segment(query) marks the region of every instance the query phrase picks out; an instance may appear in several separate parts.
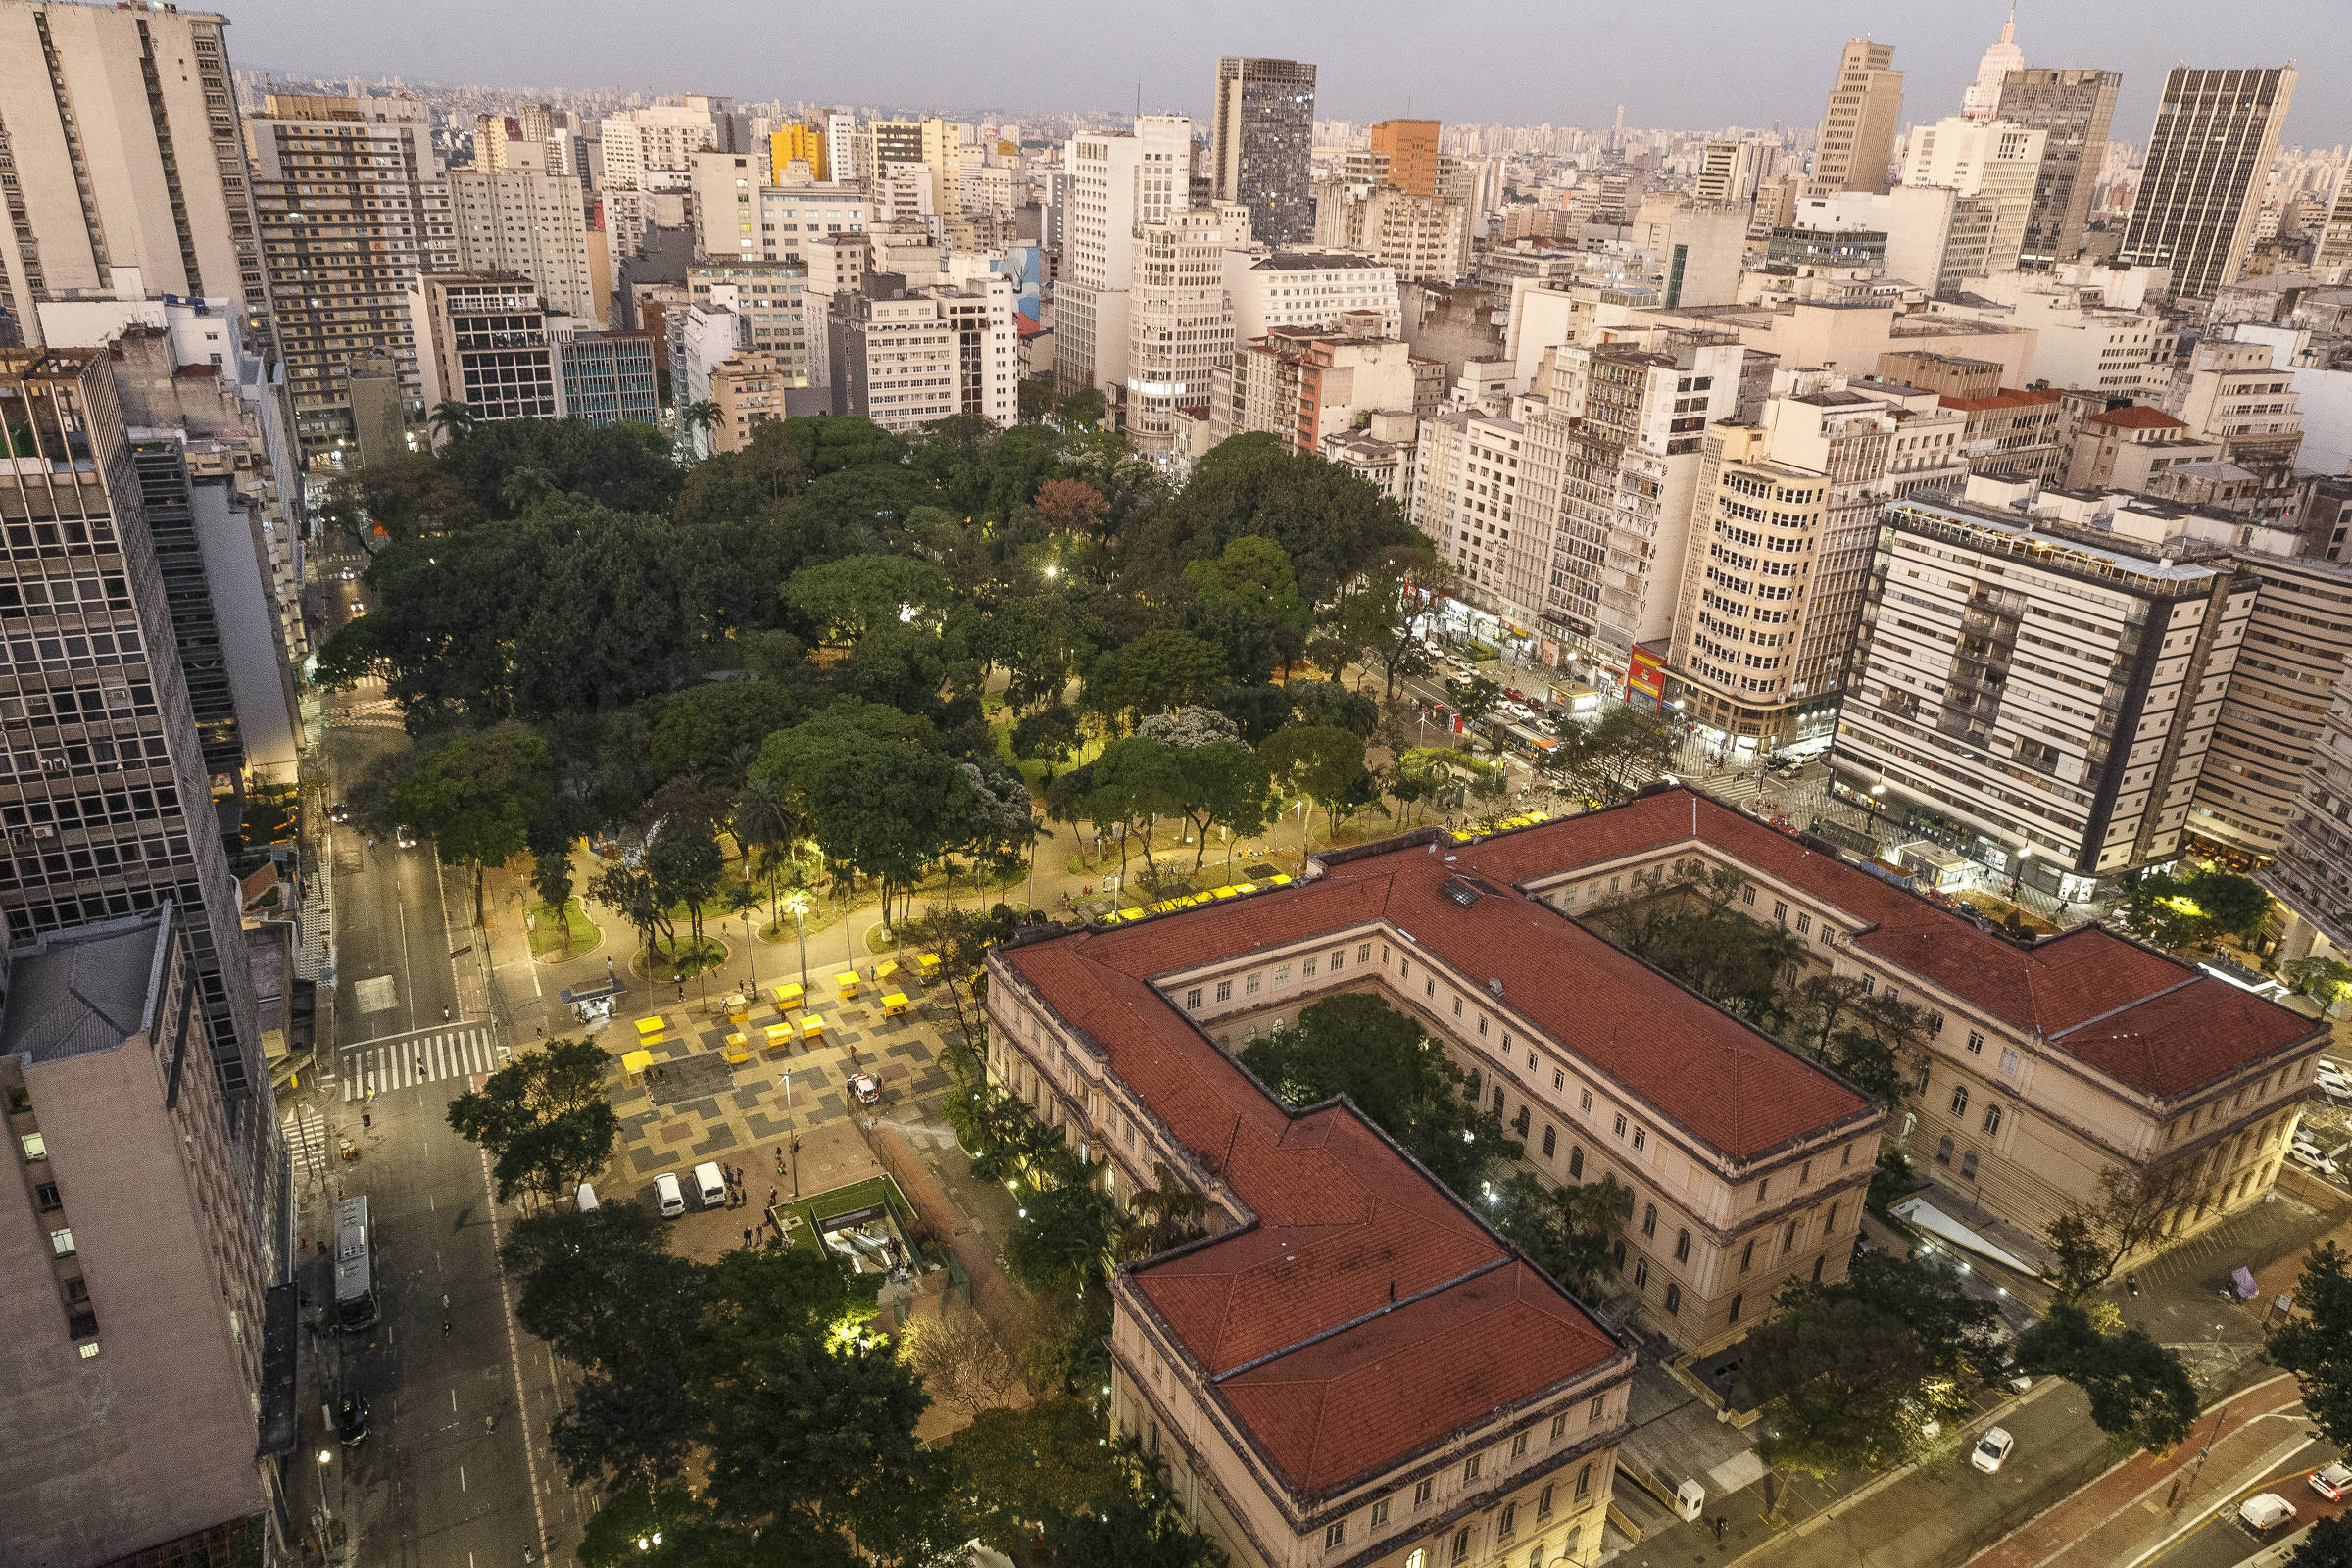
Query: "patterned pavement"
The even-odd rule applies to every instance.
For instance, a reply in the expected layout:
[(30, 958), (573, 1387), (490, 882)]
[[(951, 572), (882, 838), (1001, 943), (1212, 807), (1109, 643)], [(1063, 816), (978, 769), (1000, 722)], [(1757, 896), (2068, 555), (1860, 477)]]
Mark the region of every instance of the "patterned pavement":
[[(929, 1097), (947, 1086), (950, 1073), (938, 1062), (940, 1027), (918, 983), (903, 976), (890, 982), (913, 1003), (905, 1016), (886, 1018), (870, 983), (859, 1001), (824, 1006), (825, 1038), (811, 1050), (795, 1041), (787, 1051), (762, 1049), (765, 1026), (785, 1019), (765, 999), (753, 1005), (744, 1024), (733, 1023), (722, 1013), (663, 1009), (668, 1029), (660, 1039), (640, 1045), (635, 1038), (638, 1013), (615, 1020), (600, 1037), (614, 1059), (607, 1091), (622, 1124), (622, 1153), (632, 1173), (642, 1178), (709, 1159), (745, 1155), (846, 1117), (852, 1105), (846, 1079), (864, 1070), (882, 1082), (885, 1108)], [(730, 1065), (721, 1054), (728, 1033), (741, 1029), (754, 1044), (750, 1061)], [(622, 1054), (635, 1048), (651, 1052), (654, 1069), (633, 1083), (619, 1066)]]

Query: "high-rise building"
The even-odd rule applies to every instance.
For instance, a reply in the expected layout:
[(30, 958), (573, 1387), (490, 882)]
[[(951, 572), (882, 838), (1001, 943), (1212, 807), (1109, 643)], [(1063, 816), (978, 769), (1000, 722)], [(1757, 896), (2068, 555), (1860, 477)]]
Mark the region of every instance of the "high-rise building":
[(1185, 117), (1139, 116), (1131, 132), (1088, 133), (1069, 139), (1063, 163), (1069, 178), (1064, 224), (1062, 280), (1056, 291), (1055, 378), (1063, 393), (1092, 386), (1109, 393), (1124, 386), (1129, 345), (1129, 291), (1133, 280), (1136, 229), (1190, 208), (1191, 121)]
[(2018, 264), (2024, 270), (2046, 270), (2075, 260), (2082, 250), (2084, 225), (2105, 150), (2121, 74), (2115, 72), (2070, 68), (2028, 68), (2012, 71), (2002, 82), (1994, 118), (2044, 131), (2045, 141)]
[(852, 113), (836, 113), (827, 115), (824, 125), (824, 142), (830, 177), (838, 182), (865, 182), (871, 180), (874, 171), (871, 140)]
[(1700, 202), (1752, 202), (1757, 196), (1763, 179), (1776, 161), (1779, 150), (1777, 143), (1758, 137), (1749, 137), (1738, 140), (1709, 140), (1703, 149), (1692, 192)]
[[(2352, 649), (2352, 566), (2243, 548), (2233, 553), (2239, 569), (2260, 584), (2242, 652), (2232, 670), (2188, 820), (2189, 829), (2259, 858), (2282, 857), (2299, 799), (2312, 787), (2315, 771), (2334, 764), (2322, 761), (2330, 705), (2345, 688), (2341, 677)], [(2270, 535), (2272, 529), (2231, 531)]]
[(658, 424), (661, 418), (653, 333), (632, 330), (583, 331), (567, 326), (554, 326), (550, 333), (557, 346), (565, 416), (599, 425), (629, 421)]
[(349, 443), (352, 433), (348, 366), (362, 352), (388, 352), (398, 363), (416, 411), (424, 403), (406, 301), (406, 288), (420, 272), (456, 270), (457, 247), (444, 170), (433, 148), (427, 107), (418, 99), (272, 95), (265, 99), (265, 115), (245, 121), (254, 157), (255, 196), (271, 282), (278, 340), (304, 458)]
[(975, 416), (1007, 427), (1016, 421), (1018, 377), (1010, 278), (1001, 274), (976, 273), (957, 283), (909, 286), (895, 273), (867, 273), (857, 290), (836, 294), (829, 303), (828, 344), (834, 410), (864, 415), (896, 434), (953, 416)]
[(1913, 127), (1903, 180), (1905, 187), (1934, 186), (1952, 189), (1963, 201), (1974, 201), (1968, 215), (1984, 226), (1980, 242), (1974, 229), (1962, 230), (1970, 239), (1957, 247), (1966, 255), (1967, 277), (2016, 270), (2037, 184), (2046, 132), (2007, 122), (1950, 117), (1930, 125)]
[(1368, 181), (1333, 180), (1317, 182), (1312, 241), (1321, 249), (1366, 257), (1405, 279), (1449, 284), (1468, 274), (1470, 255), (1470, 212), (1466, 199), (1417, 195), (1387, 183), (1385, 176)]
[(214, 1076), (193, 1065), (204, 1050), (185, 911), (168, 899), (146, 909), (30, 937), (0, 964), (0, 1097), (21, 1187), (0, 1207), (0, 1383), (8, 1391), (14, 1506), (0, 1511), (0, 1560), (86, 1568), (100, 1564), (283, 1560), (292, 1554), (278, 1522), (286, 1518), (281, 1466), (298, 1439), (294, 1357), (299, 1306), (241, 1195), (237, 1114)]
[(1817, 193), (1850, 190), (1886, 193), (1902, 95), (1902, 74), (1892, 69), (1893, 46), (1857, 38), (1846, 41), (1818, 135), (1811, 187)]
[(1897, 846), (1924, 835), (1998, 873), (2069, 902), (2089, 899), (2103, 879), (2176, 856), (2258, 586), (2230, 567), (2176, 560), (2161, 546), (2027, 513), (2012, 504), (1922, 495), (1886, 504), (1866, 610), (1832, 754), (1833, 789), (1873, 811), (1880, 841)]
[(686, 282), (696, 303), (708, 302), (731, 309), (741, 317), (742, 347), (774, 353), (780, 372), (794, 385), (808, 384), (808, 334), (806, 321), (806, 269), (799, 263), (771, 260), (731, 259), (722, 255), (697, 262), (686, 269)]
[(1976, 77), (1964, 94), (1963, 117), (1970, 121), (1983, 122), (1996, 118), (2005, 79), (2009, 74), (2025, 70), (2023, 51), (2014, 42), (2015, 19), (2014, 6), (1998, 40), (1988, 48), (1981, 60)]
[(2178, 67), (2169, 72), (2150, 137), (2139, 185), (2115, 260), (2125, 264), (2171, 268), (2173, 292), (2176, 298), (2206, 298), (2236, 280), (2253, 240), (2268, 172), (2297, 78), (2294, 67), (2206, 70)]
[(775, 354), (752, 349), (735, 354), (710, 369), (707, 396), (717, 412), (716, 422), (708, 432), (712, 452), (738, 452), (748, 447), (761, 424), (786, 418), (788, 382), (780, 372)]
[(796, 121), (771, 133), (769, 147), (770, 179), (783, 185), (790, 166), (795, 162), (807, 164), (811, 179), (822, 182), (833, 178), (827, 156), (827, 142), (824, 130), (816, 125)]
[(234, 298), (248, 314), (248, 337), (267, 343), (270, 298), (221, 15), (196, 10), (0, 0), (0, 194), (12, 240), (0, 248), (0, 342), (42, 343), (36, 308), (41, 301), (122, 289), (128, 270), (147, 294)]
[(1229, 248), (1225, 264), (1225, 289), (1232, 303), (1234, 339), (1241, 344), (1262, 336), (1275, 327), (1335, 328), (1344, 312), (1373, 311), (1381, 317), (1381, 336), (1401, 337), (1402, 316), (1396, 272), (1364, 256), (1292, 251), (1260, 254), (1258, 246), (1246, 250)]
[(1214, 198), (1248, 206), (1253, 235), (1269, 244), (1303, 243), (1312, 235), (1311, 155), (1316, 82), (1315, 65), (1288, 60), (1251, 57), (1224, 57), (1218, 63), (1211, 155), (1211, 187)]
[(1438, 165), (1440, 154), (1440, 122), (1424, 120), (1385, 120), (1370, 126), (1370, 150), (1387, 158), (1387, 181), (1397, 189), (1424, 196), (1437, 196)]
[(1130, 327), (1125, 395), (1127, 435), (1139, 454), (1165, 462), (1176, 456), (1178, 423), (1207, 414), (1215, 371), (1232, 361), (1235, 341), (1224, 273), (1226, 251), (1249, 245), (1248, 209), (1228, 202), (1204, 209), (1172, 211), (1157, 221), (1137, 227), (1129, 309)]
[(595, 322), (600, 318), (591, 269), (585, 207), (576, 181), (547, 168), (546, 143), (515, 139), (508, 145), (503, 163), (497, 170), (455, 169), (449, 174), (449, 201), (459, 268), (469, 272), (514, 272), (533, 281), (550, 311)]
[(561, 416), (564, 411), (557, 356), (548, 336), (545, 309), (531, 281), (516, 274), (426, 273), (409, 284), (408, 301), (427, 411), (447, 400), (466, 404), (475, 422)]
[(11, 943), (23, 944), (69, 926), (175, 905), (185, 921), (204, 1034), (237, 1152), (240, 1191), (270, 1253), (284, 1200), (283, 1163), (237, 898), (180, 658), (171, 597), (142, 505), (140, 476), (106, 351), (0, 350), (0, 444), (16, 462), (0, 462), (0, 512), (9, 550), (0, 564), (0, 611), (10, 622), (10, 666), (0, 673), (0, 731), (10, 744), (8, 776), (0, 777), (0, 824), (12, 854), (0, 862), (0, 902)]
[(1230, 367), (1217, 376), (1218, 397), (1209, 416), (1212, 443), (1237, 433), (1263, 432), (1276, 436), (1284, 446), (1300, 453), (1320, 453), (1327, 438), (1346, 433), (1374, 413), (1412, 414), (1416, 389), (1412, 358), (1403, 342), (1384, 336), (1378, 312), (1344, 314), (1336, 329), (1279, 328), (1236, 348)]

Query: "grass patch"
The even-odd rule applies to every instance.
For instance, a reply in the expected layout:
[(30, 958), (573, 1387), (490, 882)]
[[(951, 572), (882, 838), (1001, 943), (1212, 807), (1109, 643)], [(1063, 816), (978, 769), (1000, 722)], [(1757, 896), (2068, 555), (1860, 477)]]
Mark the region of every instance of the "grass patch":
[(644, 951), (648, 978), (657, 983), (672, 983), (692, 979), (716, 969), (726, 962), (728, 951), (724, 944), (707, 937), (698, 943), (682, 935), (671, 943), (657, 942)]
[(593, 947), (601, 940), (601, 929), (588, 919), (577, 898), (567, 900), (562, 911), (556, 911), (543, 903), (533, 903), (527, 909), (531, 953), (535, 956), (564, 957)]
[(879, 1176), (799, 1200), (779, 1200), (777, 1207), (796, 1216), (799, 1222), (793, 1229), (794, 1245), (817, 1250), (816, 1222), (880, 1202), (887, 1202), (900, 1229), (912, 1240), (919, 1230), (911, 1206), (890, 1176)]

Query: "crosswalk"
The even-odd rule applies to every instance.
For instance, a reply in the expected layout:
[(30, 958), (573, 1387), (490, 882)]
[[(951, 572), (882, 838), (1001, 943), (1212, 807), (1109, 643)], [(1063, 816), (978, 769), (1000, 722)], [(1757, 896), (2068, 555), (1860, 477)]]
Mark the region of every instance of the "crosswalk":
[(294, 1169), (322, 1173), (326, 1167), (327, 1129), (323, 1114), (308, 1104), (288, 1108), (281, 1120), (284, 1138)]
[(493, 1044), (488, 1027), (458, 1026), (345, 1050), (338, 1056), (345, 1103), (402, 1088), (494, 1072), (506, 1065), (507, 1049)]

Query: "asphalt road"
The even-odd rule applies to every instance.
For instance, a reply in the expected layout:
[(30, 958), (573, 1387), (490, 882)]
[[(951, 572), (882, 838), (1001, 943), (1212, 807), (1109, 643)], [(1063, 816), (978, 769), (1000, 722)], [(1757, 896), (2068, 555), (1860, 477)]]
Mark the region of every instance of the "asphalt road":
[[(328, 1504), (360, 1568), (489, 1568), (543, 1557), (552, 1542), (576, 1531), (576, 1510), (558, 1485), (543, 1442), (558, 1375), (544, 1346), (515, 1330), (495, 1251), (510, 1215), (494, 1209), (484, 1156), (446, 1125), (446, 1104), (503, 1063), (510, 1044), (477, 1007), (469, 1018), (458, 980), (470, 942), (463, 881), (438, 869), (429, 843), (404, 850), (340, 826), (328, 828), (335, 944), (335, 1052), (304, 1089), (297, 1113), (318, 1129), (297, 1167), (304, 1234), (319, 1245), (331, 1237), (333, 1199), (362, 1191), (368, 1197), (377, 1242), (380, 1318), (372, 1330), (316, 1340), (318, 1377), (306, 1391), (314, 1421), (336, 1390), (354, 1388), (371, 1403), (371, 1432), (360, 1446), (335, 1449), (322, 1475)], [(363, 720), (382, 695), (366, 688), (335, 701), (345, 726), (330, 729), (326, 748), (334, 778), (347, 780), (395, 731)], [(311, 1252), (309, 1294), (315, 1304), (329, 1298), (323, 1261)], [(331, 601), (341, 620), (355, 593), (339, 583)], [(357, 1159), (339, 1157), (343, 1139), (356, 1147)], [(540, 1434), (535, 1451), (526, 1451), (526, 1431)]]
[[(2307, 1440), (2302, 1446), (2277, 1463), (2261, 1481), (2238, 1490), (2226, 1506), (2143, 1563), (2157, 1568), (2230, 1568), (2265, 1551), (2312, 1524), (2317, 1518), (2343, 1513), (2345, 1504), (2329, 1502), (2307, 1485), (2308, 1474), (2340, 1456), (2333, 1446), (2318, 1440)], [(2269, 1492), (2283, 1497), (2297, 1510), (2296, 1517), (2272, 1531), (2256, 1534), (2237, 1519), (2236, 1508), (2246, 1497)]]

